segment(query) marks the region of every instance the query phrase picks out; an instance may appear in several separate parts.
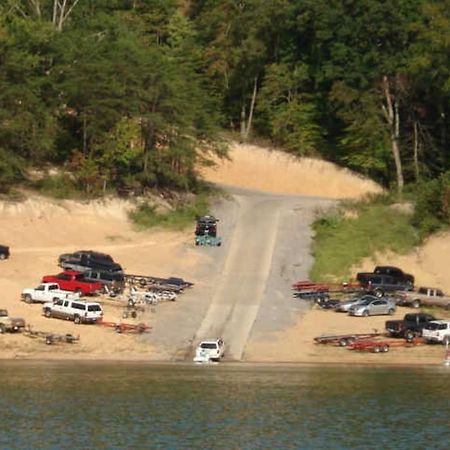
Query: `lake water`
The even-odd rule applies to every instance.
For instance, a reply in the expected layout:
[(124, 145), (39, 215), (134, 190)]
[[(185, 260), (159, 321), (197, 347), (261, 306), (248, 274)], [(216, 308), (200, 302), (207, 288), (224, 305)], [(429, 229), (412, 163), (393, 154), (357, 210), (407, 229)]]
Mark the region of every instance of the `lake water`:
[(282, 366), (212, 365), (208, 366), (107, 363), (0, 362), (0, 449), (371, 449), (448, 449), (450, 445), (450, 368), (312, 367)]

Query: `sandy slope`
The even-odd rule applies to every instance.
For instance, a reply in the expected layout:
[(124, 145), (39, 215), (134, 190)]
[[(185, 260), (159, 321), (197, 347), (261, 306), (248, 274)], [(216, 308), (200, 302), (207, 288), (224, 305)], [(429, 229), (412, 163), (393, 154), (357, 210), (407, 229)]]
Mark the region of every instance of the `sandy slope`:
[[(229, 249), (227, 245), (220, 249), (193, 247), (191, 230), (181, 233), (160, 231), (140, 232), (133, 229), (127, 218), (127, 211), (132, 205), (127, 201), (113, 200), (83, 204), (65, 201), (60, 202), (34, 197), (22, 203), (0, 203), (0, 242), (11, 246), (12, 256), (10, 260), (0, 262), (0, 308), (7, 308), (12, 315), (23, 316), (35, 329), (80, 335), (80, 343), (72, 346), (48, 346), (20, 335), (0, 335), (0, 358), (34, 358), (137, 359), (150, 360), (182, 358), (188, 354), (193, 339), (207, 314), (213, 297), (226, 302), (226, 296), (218, 297), (217, 293)], [(136, 320), (150, 322), (154, 331), (147, 336), (119, 335), (108, 329), (87, 325), (79, 326), (60, 320), (42, 318), (40, 305), (27, 305), (19, 301), (20, 290), (38, 284), (42, 275), (59, 272), (55, 259), (60, 253), (79, 249), (92, 249), (108, 252), (126, 268), (127, 272), (164, 276), (180, 276), (197, 284), (176, 303), (158, 305)], [(312, 198), (297, 203), (296, 197), (287, 198), (285, 205), (295, 205), (280, 210), (281, 217), (277, 245), (272, 256), (271, 272), (265, 275), (267, 284), (262, 295), (250, 340), (244, 352), (244, 359), (256, 361), (342, 361), (357, 362), (379, 360), (377, 355), (354, 355), (349, 352), (314, 347), (311, 342), (313, 335), (347, 329), (357, 323), (357, 329), (380, 327), (386, 318), (354, 319), (321, 311), (312, 311), (301, 317), (302, 308), (289, 297), (289, 283), (297, 276), (305, 276), (311, 260), (307, 250), (311, 232), (306, 229), (316, 201)], [(233, 146), (232, 161), (221, 165), (213, 172), (209, 169), (205, 174), (211, 181), (290, 194), (313, 195), (332, 198), (355, 197), (380, 190), (375, 184), (327, 163), (312, 161), (294, 162), (287, 156), (250, 146)], [(447, 235), (431, 239), (419, 253), (403, 257), (393, 257), (380, 262), (399, 265), (416, 274), (418, 282), (446, 287), (448, 282), (445, 278), (450, 240)], [(231, 241), (242, 211), (234, 193), (230, 199), (216, 206), (215, 212), (221, 217), (221, 230), (226, 242)], [(123, 305), (105, 300), (105, 320), (120, 321)], [(411, 362), (411, 353), (396, 351), (383, 356), (384, 361)], [(418, 357), (417, 361), (438, 362), (441, 348), (436, 347), (432, 356)], [(239, 315), (239, 308), (234, 308), (232, 316)], [(295, 245), (291, 244), (290, 236), (296, 236)], [(297, 248), (298, 240), (306, 244)], [(247, 329), (240, 334), (248, 335)]]
[(230, 160), (217, 161), (217, 167), (205, 168), (202, 172), (204, 177), (211, 182), (277, 193), (297, 194), (339, 199), (344, 198), (355, 198), (370, 193), (377, 193), (381, 191), (380, 186), (368, 179), (363, 178), (352, 172), (325, 161), (309, 158), (297, 159), (286, 153), (253, 145), (233, 144), (230, 147)]

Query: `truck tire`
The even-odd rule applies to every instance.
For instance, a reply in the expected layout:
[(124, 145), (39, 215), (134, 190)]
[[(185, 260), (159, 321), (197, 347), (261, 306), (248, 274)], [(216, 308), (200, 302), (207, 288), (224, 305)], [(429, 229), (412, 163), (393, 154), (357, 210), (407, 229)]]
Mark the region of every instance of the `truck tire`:
[(383, 352), (387, 353), (389, 350), (389, 345), (385, 344), (383, 346), (382, 344), (381, 351), (382, 352)]
[(79, 315), (75, 315), (74, 318), (74, 323), (77, 324), (81, 324), (82, 322), (81, 317)]
[(50, 318), (52, 317), (52, 313), (50, 309), (48, 309), (48, 308), (44, 310), (44, 315), (46, 318)]
[(78, 288), (76, 289), (75, 289), (74, 293), (77, 294), (81, 295), (80, 296), (80, 298), (83, 294), (83, 293), (82, 289)]
[(450, 345), (450, 336), (445, 336), (443, 339), (443, 345), (448, 346), (446, 345)]
[(417, 308), (418, 308), (422, 305), (421, 304), (419, 299), (415, 299), (414, 301), (413, 299), (412, 306), (412, 307)]
[(6, 255), (4, 253), (0, 253), (0, 260), (5, 260), (6, 259)]
[(380, 298), (384, 296), (384, 293), (382, 289), (378, 288), (376, 290), (375, 288), (374, 295), (378, 298)]
[(30, 294), (26, 294), (24, 297), (24, 301), (29, 304), (31, 304), (33, 302), (32, 298)]
[(4, 324), (0, 324), (0, 334), (2, 334), (6, 332), (6, 328)]
[(413, 330), (406, 330), (404, 334), (406, 341), (411, 342), (412, 342), (415, 336), (415, 334)]

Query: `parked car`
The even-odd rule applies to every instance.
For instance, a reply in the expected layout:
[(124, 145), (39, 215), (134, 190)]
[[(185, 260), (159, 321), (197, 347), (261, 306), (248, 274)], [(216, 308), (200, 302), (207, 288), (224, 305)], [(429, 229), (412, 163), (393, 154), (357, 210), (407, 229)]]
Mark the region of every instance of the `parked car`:
[(59, 284), (60, 288), (69, 291), (76, 292), (83, 295), (91, 295), (101, 293), (103, 290), (103, 285), (99, 282), (90, 282), (85, 280), (83, 273), (76, 271), (71, 270), (67, 270), (63, 272), (56, 275), (49, 275), (42, 278), (42, 283), (55, 283)]
[(405, 291), (412, 290), (413, 286), (411, 285), (409, 281), (400, 280), (390, 275), (376, 274), (371, 274), (366, 277), (364, 282), (361, 282), (361, 284), (366, 291), (369, 292), (378, 297), (382, 297), (387, 293), (398, 291)]
[(389, 275), (401, 281), (409, 283), (412, 286), (414, 286), (415, 279), (413, 275), (403, 272), (403, 270), (397, 267), (389, 266), (375, 266), (374, 273), (378, 274)]
[(50, 318), (54, 317), (69, 320), (73, 320), (75, 324), (88, 323), (94, 323), (101, 320), (103, 316), (102, 306), (98, 303), (79, 300), (60, 299), (53, 302), (48, 302), (43, 305), (43, 313), (45, 317)]
[(425, 341), (429, 343), (437, 342), (446, 345), (450, 344), (450, 320), (437, 320), (427, 323), (423, 329), (422, 335)]
[(402, 320), (390, 320), (385, 322), (385, 328), (389, 335), (395, 337), (401, 337), (410, 340), (417, 336), (421, 336), (423, 329), (427, 323), (431, 321), (435, 321), (437, 319), (435, 317), (429, 314), (417, 313), (419, 314), (406, 314)]
[(340, 312), (348, 312), (350, 308), (351, 307), (355, 305), (370, 299), (371, 300), (376, 299), (376, 297), (371, 295), (365, 295), (361, 296), (357, 296), (349, 300), (340, 302), (335, 308), (335, 311)]
[(6, 309), (0, 309), (0, 333), (11, 332), (17, 332), (22, 330), (25, 326), (25, 322), (23, 318), (18, 318), (10, 317)]
[(116, 263), (110, 255), (98, 252), (81, 250), (73, 253), (59, 255), (58, 264), (63, 268), (83, 272), (89, 270), (94, 270), (106, 272), (111, 272), (123, 274), (123, 268), (117, 263)]
[(382, 315), (387, 314), (391, 315), (395, 313), (396, 309), (395, 302), (389, 299), (385, 298), (380, 298), (370, 299), (370, 298), (359, 303), (355, 304), (349, 308), (348, 314), (354, 316), (359, 316)]
[(0, 245), (0, 260), (8, 259), (10, 255), (10, 250), (8, 246)]
[(43, 303), (60, 299), (77, 299), (80, 297), (80, 293), (75, 293), (71, 291), (61, 289), (58, 283), (41, 283), (38, 287), (34, 288), (28, 288), (23, 290), (21, 295), (21, 299), (27, 303), (32, 303), (34, 302)]
[(88, 270), (83, 273), (83, 277), (86, 281), (93, 282), (98, 282), (102, 284), (104, 288), (104, 290), (108, 292), (119, 293), (123, 292), (125, 285), (125, 281), (123, 273), (115, 273), (106, 271), (94, 270)]
[(218, 361), (224, 357), (225, 351), (225, 342), (221, 339), (218, 338), (214, 339), (210, 339), (201, 341), (197, 348), (195, 353), (194, 362), (201, 362)]
[(403, 272), (403, 270), (397, 267), (391, 266), (376, 266), (372, 272), (362, 272), (358, 273), (356, 277), (358, 281), (362, 284), (366, 284), (371, 276), (376, 275), (388, 275), (399, 282), (407, 284), (412, 288), (414, 285), (414, 276), (410, 274)]
[(398, 304), (402, 305), (413, 306), (414, 308), (418, 308), (423, 305), (440, 306), (450, 310), (450, 296), (444, 294), (441, 289), (424, 287), (421, 287), (416, 291), (398, 293), (399, 299)]

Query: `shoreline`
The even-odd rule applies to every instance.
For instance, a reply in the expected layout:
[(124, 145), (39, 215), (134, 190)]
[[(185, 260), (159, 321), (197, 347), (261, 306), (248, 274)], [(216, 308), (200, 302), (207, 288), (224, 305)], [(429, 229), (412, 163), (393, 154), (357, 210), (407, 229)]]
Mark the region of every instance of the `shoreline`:
[(43, 358), (39, 356), (28, 358), (9, 358), (0, 356), (0, 364), (7, 363), (30, 363), (45, 364), (54, 363), (63, 365), (79, 363), (92, 365), (99, 364), (113, 364), (134, 365), (132, 364), (155, 366), (174, 366), (211, 367), (209, 366), (229, 367), (233, 366), (240, 367), (271, 367), (275, 368), (282, 367), (316, 367), (320, 366), (333, 367), (340, 367), (344, 366), (350, 369), (361, 367), (395, 367), (399, 368), (408, 367), (446, 367), (443, 358), (441, 362), (423, 362), (417, 361), (403, 362), (381, 361), (373, 362), (369, 361), (351, 362), (346, 361), (342, 362), (334, 361), (234, 361), (224, 361), (217, 363), (204, 364), (186, 360), (182, 361), (160, 360), (152, 360), (140, 358), (115, 359), (111, 358), (107, 358), (103, 359), (86, 357), (82, 358)]

